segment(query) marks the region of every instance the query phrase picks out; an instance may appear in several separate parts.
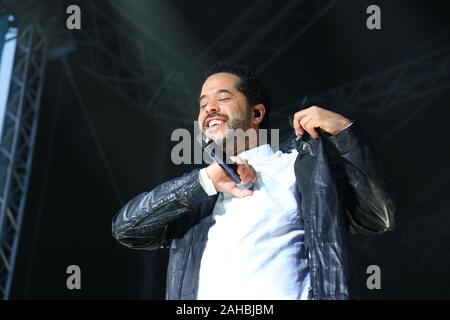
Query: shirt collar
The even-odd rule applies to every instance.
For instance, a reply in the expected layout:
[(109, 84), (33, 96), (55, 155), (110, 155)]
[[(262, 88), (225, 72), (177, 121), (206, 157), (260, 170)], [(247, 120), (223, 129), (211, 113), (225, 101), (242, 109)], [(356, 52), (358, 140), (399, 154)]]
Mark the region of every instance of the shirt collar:
[(265, 144), (245, 151), (239, 154), (238, 156), (243, 159), (248, 160), (252, 160), (261, 159), (272, 156), (274, 153), (270, 145), (269, 144)]

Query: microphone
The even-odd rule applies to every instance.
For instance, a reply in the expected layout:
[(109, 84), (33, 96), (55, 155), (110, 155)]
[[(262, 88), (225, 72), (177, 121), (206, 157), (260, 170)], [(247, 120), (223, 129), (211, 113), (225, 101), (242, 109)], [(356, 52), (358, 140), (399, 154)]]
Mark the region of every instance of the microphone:
[(209, 139), (206, 135), (202, 134), (201, 137), (199, 134), (198, 138), (201, 139), (202, 149), (213, 159), (217, 162), (231, 179), (235, 182), (238, 189), (243, 190), (248, 189), (252, 189), (254, 184), (250, 181), (242, 185), (240, 178), (234, 165), (230, 158), (227, 156), (225, 151), (221, 147), (222, 155), (216, 153), (220, 148), (214, 143), (212, 139)]

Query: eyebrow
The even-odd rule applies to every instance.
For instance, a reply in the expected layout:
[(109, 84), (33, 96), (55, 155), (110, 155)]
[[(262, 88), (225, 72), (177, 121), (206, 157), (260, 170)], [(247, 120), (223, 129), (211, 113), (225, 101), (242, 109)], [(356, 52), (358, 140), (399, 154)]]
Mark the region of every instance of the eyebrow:
[[(226, 89), (220, 89), (218, 90), (217, 90), (213, 93), (228, 93), (232, 95), (234, 94), (230, 91)], [(201, 97), (200, 95), (199, 102), (202, 102), (200, 101), (208, 96), (206, 95), (202, 95)]]

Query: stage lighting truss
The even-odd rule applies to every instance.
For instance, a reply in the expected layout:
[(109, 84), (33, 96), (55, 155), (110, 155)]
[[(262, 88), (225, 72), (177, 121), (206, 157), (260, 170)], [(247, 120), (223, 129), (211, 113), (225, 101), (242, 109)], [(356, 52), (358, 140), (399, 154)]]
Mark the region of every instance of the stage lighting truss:
[(2, 138), (0, 144), (0, 298), (5, 299), (10, 298), (11, 288), (25, 207), (30, 176), (33, 153), (36, 136), (40, 100), (42, 91), (47, 49), (47, 44), (42, 32), (36, 24), (31, 23), (19, 30), (15, 59), (4, 122)]

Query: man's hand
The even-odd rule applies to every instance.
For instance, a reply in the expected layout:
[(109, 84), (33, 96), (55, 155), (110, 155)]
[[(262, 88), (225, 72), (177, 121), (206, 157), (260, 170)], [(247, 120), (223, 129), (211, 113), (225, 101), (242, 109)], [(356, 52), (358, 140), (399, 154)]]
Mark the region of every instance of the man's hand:
[[(213, 163), (206, 168), (206, 171), (209, 177), (212, 181), (217, 192), (223, 192), (231, 194), (236, 197), (242, 197), (249, 196), (253, 194), (253, 190), (241, 190), (237, 187), (235, 183), (217, 163)], [(254, 183), (256, 182), (256, 172), (252, 166), (247, 163), (247, 161), (238, 157), (230, 157), (236, 164), (237, 168), (237, 172), (239, 175), (242, 183), (244, 184), (250, 181)]]
[(306, 109), (300, 111), (294, 114), (294, 119), (293, 123), (296, 135), (303, 135), (306, 130), (313, 138), (317, 138), (319, 134), (316, 128), (319, 128), (328, 133), (333, 135), (336, 134), (351, 123), (350, 120), (338, 114), (322, 108), (315, 106), (313, 106)]

